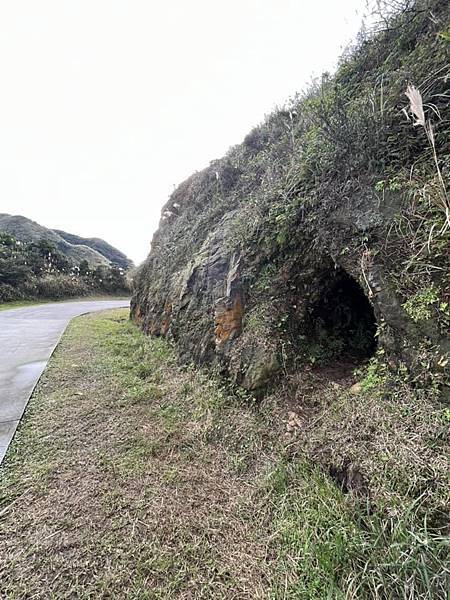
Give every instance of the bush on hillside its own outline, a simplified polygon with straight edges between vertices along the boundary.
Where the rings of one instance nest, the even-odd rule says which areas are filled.
[[[123,293],[128,293],[129,289],[124,270],[116,265],[110,267],[102,266],[91,269],[86,260],[81,261],[80,265],[74,265],[47,240],[43,239],[37,242],[23,243],[6,233],[0,231],[0,302],[6,302],[16,300],[45,298],[58,299],[100,293],[112,294]]]

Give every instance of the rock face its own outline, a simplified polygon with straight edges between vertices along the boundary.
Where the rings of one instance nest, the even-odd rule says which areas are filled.
[[[356,362],[369,358],[378,346],[391,362],[414,370],[424,361],[435,369],[448,349],[446,332],[448,292],[448,231],[442,206],[443,191],[431,158],[427,136],[404,117],[408,106],[404,93],[407,82],[429,82],[423,87],[424,103],[433,101],[442,117],[434,122],[437,153],[445,175],[449,165],[448,130],[448,107],[444,98],[445,80],[438,75],[430,81],[429,73],[444,73],[448,50],[445,39],[437,35],[449,15],[445,1],[414,6],[409,20],[402,14],[402,27],[391,27],[360,47],[339,69],[333,79],[325,78],[319,88],[269,117],[226,155],[180,185],[163,209],[160,225],[153,239],[151,253],[137,275],[131,315],[148,334],[167,336],[177,344],[182,360],[214,366],[251,391],[263,387],[285,369],[297,368],[306,361],[349,360]]]

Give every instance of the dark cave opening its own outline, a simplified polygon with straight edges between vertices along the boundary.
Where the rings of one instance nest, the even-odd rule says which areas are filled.
[[[358,282],[343,269],[337,269],[327,275],[326,282],[319,298],[310,308],[307,329],[307,336],[310,344],[309,352],[313,362],[334,362],[338,360],[345,360],[351,362],[363,362],[373,355],[377,346],[376,335],[377,323],[373,308]]]

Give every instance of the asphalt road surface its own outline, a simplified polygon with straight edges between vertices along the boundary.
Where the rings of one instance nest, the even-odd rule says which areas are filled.
[[[115,300],[113,301],[82,301],[46,304],[9,310],[0,312],[0,464],[3,459],[36,384],[45,368],[48,360],[53,352],[70,320],[79,315],[96,311],[130,306],[128,300]]]

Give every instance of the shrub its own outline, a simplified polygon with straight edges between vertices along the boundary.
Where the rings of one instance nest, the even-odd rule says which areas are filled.
[[[129,289],[125,271],[116,265],[110,267],[102,266],[92,270],[86,260],[81,262],[79,266],[73,264],[50,243],[44,239],[37,242],[23,243],[8,234],[0,232],[0,302],[7,302],[15,300],[44,298],[57,299],[68,297],[83,296],[94,293],[127,293]]]

